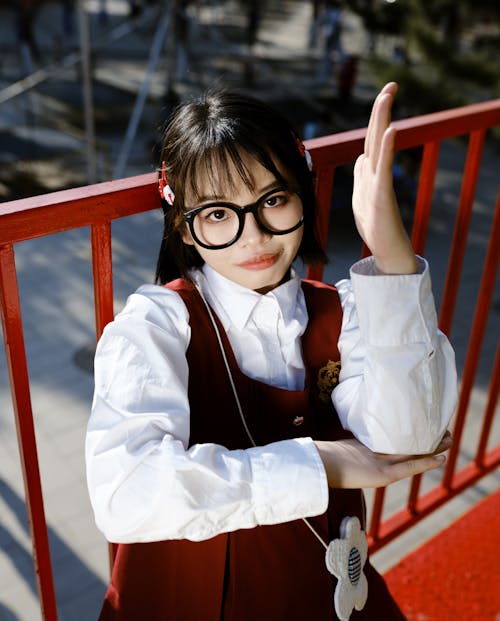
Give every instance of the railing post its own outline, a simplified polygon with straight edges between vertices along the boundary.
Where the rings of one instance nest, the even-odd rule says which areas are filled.
[[[489,394],[481,433],[475,458],[475,462],[480,468],[484,466],[484,457],[490,433],[492,428],[495,412],[496,405],[498,401],[500,393],[500,340],[499,338],[494,365],[491,378]]]
[[[385,498],[386,488],[377,488],[375,491],[372,508],[371,522],[369,527],[368,536],[371,538],[372,542],[376,542],[378,540],[380,533],[380,528],[384,503]]]
[[[439,319],[439,325],[444,334],[449,334],[451,327],[457,296],[470,221],[485,135],[485,130],[478,130],[471,133],[463,179],[459,206],[451,249],[445,288],[443,295]]]
[[[13,244],[0,246],[0,283],[1,311],[5,348],[13,403],[20,456],[25,488],[27,515],[32,541],[34,565],[41,608],[44,621],[57,621],[57,610],[54,589],[51,561],[38,460],[28,373],[24,340]]]
[[[111,223],[107,221],[94,224],[91,227],[92,265],[94,294],[96,332],[96,339],[99,339],[107,323],[113,320],[114,316],[113,275],[112,256]],[[111,573],[116,553],[116,545],[108,542],[108,553],[110,572]]]
[[[93,276],[96,331],[96,337],[99,339],[106,324],[114,318],[113,297],[112,247],[111,242],[111,226],[110,222],[102,222],[91,225],[92,266]]]
[[[479,361],[480,353],[488,317],[488,313],[492,298],[500,259],[500,191],[499,191],[484,267],[479,290],[480,291],[476,307],[463,374],[455,425],[453,433],[454,443],[450,451],[443,480],[443,485],[451,487],[453,476],[458,454],[471,392],[473,385]]]
[[[423,255],[424,251],[433,193],[440,146],[440,142],[436,141],[425,144],[420,171],[418,191],[415,208],[415,213],[411,240],[414,249],[417,254]]]
[[[27,509],[34,551],[34,559],[44,621],[57,621],[57,615],[49,548],[36,446],[13,248],[16,242],[83,227],[91,226],[96,332],[98,338],[106,325],[113,317],[113,286],[111,221],[157,208],[156,175],[148,175],[4,203],[0,206],[0,293],[1,313],[27,501]],[[500,444],[486,451],[500,390],[500,349],[496,354],[477,452],[474,461],[456,473],[455,468],[470,394],[474,381],[500,256],[500,199],[499,195],[479,293],[464,372],[455,438],[443,482],[426,493],[420,490],[421,476],[413,478],[407,506],[384,519],[385,489],[376,490],[368,535],[372,550],[379,549],[500,465]],[[397,129],[396,145],[398,150],[424,146],[412,239],[416,250],[423,253],[431,207],[440,141],[470,133],[469,144],[441,314],[441,327],[447,333],[451,325],[466,244],[486,128],[500,125],[500,100],[465,108],[395,122]],[[364,129],[308,141],[317,170],[318,225],[322,247],[327,248],[334,173],[337,167],[352,163],[360,152],[365,133]],[[322,266],[308,271],[308,277],[322,279]]]

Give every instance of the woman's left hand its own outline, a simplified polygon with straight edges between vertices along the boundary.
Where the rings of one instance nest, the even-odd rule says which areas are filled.
[[[416,269],[416,258],[402,221],[393,186],[393,172],[394,145],[396,130],[390,126],[392,105],[397,89],[397,84],[392,82],[385,85],[378,95],[373,105],[365,140],[363,154],[357,159],[354,170],[353,209],[356,225],[359,233],[373,255],[377,267],[380,272],[388,274],[397,274],[414,273]]]

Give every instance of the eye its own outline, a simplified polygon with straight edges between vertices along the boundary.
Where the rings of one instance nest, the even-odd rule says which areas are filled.
[[[266,208],[270,208],[284,206],[288,202],[289,198],[287,194],[281,193],[280,194],[276,194],[269,197],[264,201],[263,206]]]
[[[200,213],[204,221],[208,223],[217,223],[224,222],[235,216],[230,209],[219,207],[216,208],[208,208]]]

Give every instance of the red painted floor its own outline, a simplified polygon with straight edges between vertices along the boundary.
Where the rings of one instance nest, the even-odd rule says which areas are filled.
[[[500,621],[500,491],[483,501],[441,533],[405,558],[402,562],[385,574],[385,578],[393,595],[407,617],[409,621]]]

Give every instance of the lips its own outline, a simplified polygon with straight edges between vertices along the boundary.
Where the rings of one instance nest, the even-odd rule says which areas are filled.
[[[274,265],[278,260],[280,256],[280,253],[268,253],[253,257],[250,259],[239,264],[239,267],[246,269],[255,270],[261,270],[266,269]]]

